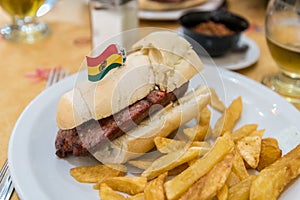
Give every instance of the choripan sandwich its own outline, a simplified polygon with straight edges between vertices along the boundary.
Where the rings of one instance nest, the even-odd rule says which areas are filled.
[[[122,163],[149,151],[154,147],[153,137],[158,136],[167,136],[178,127],[196,117],[198,112],[210,102],[210,92],[207,87],[201,86],[187,90],[189,86],[189,80],[202,70],[203,65],[200,59],[187,40],[173,32],[165,31],[151,33],[133,45],[133,53],[127,55],[126,61],[123,66],[113,69],[101,80],[97,82],[81,82],[73,89],[62,96],[59,102],[57,110],[57,124],[59,128],[55,141],[56,153],[57,157],[65,157],[69,155],[81,156],[92,155],[102,162]]]

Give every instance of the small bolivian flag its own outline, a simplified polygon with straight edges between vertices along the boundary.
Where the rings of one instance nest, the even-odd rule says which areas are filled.
[[[91,57],[86,57],[87,61],[88,71],[88,77],[89,81],[95,82],[101,80],[111,69],[122,66],[124,63],[126,59],[126,54],[124,49],[115,44],[111,44],[98,56],[93,58]]]

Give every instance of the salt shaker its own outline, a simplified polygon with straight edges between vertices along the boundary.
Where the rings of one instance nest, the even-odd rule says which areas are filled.
[[[127,30],[130,30],[138,27],[138,6],[136,0],[91,0],[90,3],[91,21],[92,25],[93,37],[93,47],[95,48],[103,42]],[[125,41],[120,41],[121,44]],[[121,38],[115,37],[121,40]]]

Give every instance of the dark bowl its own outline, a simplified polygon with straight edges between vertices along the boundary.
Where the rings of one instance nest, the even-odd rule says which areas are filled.
[[[248,22],[245,18],[224,10],[214,10],[216,11],[204,12],[193,12],[187,13],[180,17],[179,22],[182,27],[184,34],[190,37],[196,41],[207,51],[210,56],[219,56],[223,55],[228,52],[234,47],[235,47],[239,39],[242,32],[246,30],[249,26]],[[207,21],[212,21],[216,23],[220,23],[225,25],[229,29],[234,33],[230,35],[211,35],[205,34],[192,30],[192,28],[199,24],[205,22],[209,22]]]

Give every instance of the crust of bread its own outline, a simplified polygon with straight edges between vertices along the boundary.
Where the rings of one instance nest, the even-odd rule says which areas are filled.
[[[138,4],[140,9],[144,10],[161,11],[172,10],[176,10],[188,8],[195,6],[197,6],[207,2],[209,0],[187,0],[182,2],[174,3],[167,3],[154,1],[148,0],[138,0]]]
[[[111,70],[101,81],[95,82],[86,81],[77,84],[74,89],[64,94],[61,98],[58,105],[56,117],[57,125],[60,129],[71,129],[91,119],[98,120],[107,117],[116,113],[146,96],[152,90],[157,86],[162,90],[170,92],[184,84],[200,71],[203,67],[201,60],[188,42],[174,32],[164,31],[152,33],[136,43],[133,47],[135,52],[127,56],[127,60],[124,66]]]
[[[126,162],[130,159],[138,157],[151,150],[154,146],[154,137],[159,136],[166,137],[180,126],[197,117],[201,110],[210,103],[210,89],[205,86],[200,86],[180,99],[178,103],[171,104],[160,111],[153,116],[149,119],[145,121],[136,128],[114,140],[105,142],[96,152],[91,152],[93,156],[103,163],[122,163]]]

